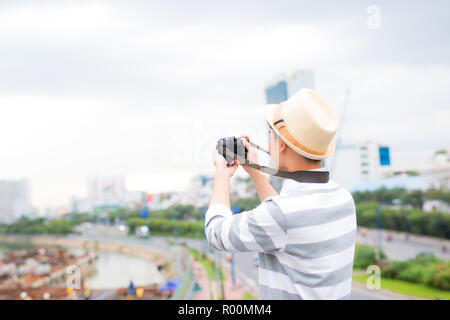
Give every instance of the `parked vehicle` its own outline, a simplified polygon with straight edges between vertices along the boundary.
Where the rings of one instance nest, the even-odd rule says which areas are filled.
[[[150,234],[150,231],[148,226],[141,226],[136,228],[136,232],[135,233],[137,237],[142,238],[149,238]]]

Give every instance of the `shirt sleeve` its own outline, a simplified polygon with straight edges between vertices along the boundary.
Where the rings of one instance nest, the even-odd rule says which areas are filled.
[[[205,216],[205,232],[209,245],[215,249],[220,251],[237,252],[260,252],[283,251],[286,245],[287,239],[287,232],[286,221],[283,213],[272,197],[265,200],[255,209],[237,214],[233,214],[227,206],[220,204],[213,205],[208,210]]]

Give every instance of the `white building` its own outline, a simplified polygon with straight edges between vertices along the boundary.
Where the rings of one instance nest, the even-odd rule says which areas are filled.
[[[124,177],[113,177],[100,177],[90,178],[87,183],[87,190],[88,188],[87,199],[91,202],[94,207],[111,206],[124,206],[126,194],[125,179]]]
[[[450,190],[450,161],[448,156],[450,150],[439,150],[425,163],[421,166],[417,167],[397,167],[387,166],[373,171],[379,173],[372,176],[368,179],[362,179],[356,184],[351,185],[350,190],[354,191],[359,190],[376,190],[382,187],[391,188],[404,188],[408,190],[420,190],[425,191],[431,189],[437,189]],[[429,212],[433,208],[441,208],[437,210],[445,212],[446,208],[442,203],[434,202],[430,200],[431,202],[424,204],[424,210]],[[352,157],[346,157],[349,159]]]
[[[21,180],[0,180],[0,223],[7,224],[12,222],[18,219],[23,216],[26,216],[30,214],[32,210],[30,197],[30,185],[28,180],[23,179]]]
[[[214,182],[214,176],[206,174],[201,174],[192,178],[187,188],[184,192],[180,193],[179,201],[183,204],[191,204],[197,207],[201,207],[208,206],[210,200],[212,195],[212,191]]]
[[[161,192],[159,193],[147,194],[147,207],[151,210],[165,209],[180,202],[180,194],[176,192]]]
[[[450,148],[446,149],[437,150],[429,160],[425,164],[423,168],[419,170],[419,172],[425,181],[426,184],[429,188],[438,189],[450,190]]]
[[[69,209],[70,212],[77,213],[89,213],[93,212],[93,207],[92,202],[85,198],[72,197]]]
[[[87,184],[87,197],[72,197],[69,212],[83,213],[86,212],[93,213],[96,208],[105,207],[115,207],[135,209],[145,205],[146,201],[146,192],[140,191],[130,191],[126,189],[125,178],[119,176],[104,177],[96,177],[88,179]]]
[[[427,200],[425,201],[424,201],[422,209],[424,210],[422,211],[429,212],[438,211],[450,214],[450,205],[445,202],[441,200]]]
[[[392,166],[389,159],[384,159],[384,152],[388,147],[372,141],[362,141],[357,143],[336,146],[336,152],[324,161],[324,165],[330,172],[332,179],[345,188],[349,189],[356,184],[363,180],[370,180],[379,179],[385,176],[391,170]]]
[[[186,189],[182,192],[176,193],[167,193],[153,194],[151,200],[148,204],[149,209],[163,209],[176,204],[189,204],[198,207],[208,207],[212,195],[214,180],[214,176],[207,174],[199,174],[192,178]],[[250,180],[244,177],[237,175],[230,180],[230,199],[232,200],[240,198],[246,198],[254,196],[256,192]]]

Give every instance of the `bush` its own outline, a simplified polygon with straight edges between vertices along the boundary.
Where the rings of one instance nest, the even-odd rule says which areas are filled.
[[[434,276],[427,284],[428,284],[435,287],[446,290],[450,290],[450,262],[443,262],[436,266]]]
[[[72,226],[70,222],[65,219],[58,219],[50,222],[47,228],[47,232],[51,234],[68,234],[72,232]]]
[[[128,219],[127,223],[128,229],[129,227],[129,233],[134,235],[136,227],[144,225],[147,223],[145,219],[141,218],[140,218],[134,217],[136,218],[132,218]]]
[[[1,227],[1,233],[14,234],[68,234],[72,232],[73,225],[65,219],[56,219],[49,222],[43,218],[33,219],[29,219],[24,217],[11,224]]]
[[[376,264],[376,250],[373,248],[368,246],[360,245],[356,245],[355,250],[354,262],[353,267],[355,269],[366,269],[368,266]],[[385,260],[386,256],[382,250],[381,252],[381,258]]]
[[[138,218],[130,218],[128,221],[129,233],[132,234],[135,232],[136,227],[146,225],[149,227],[151,233],[170,235],[173,235],[175,231],[175,226],[178,236],[195,237],[201,237],[204,232],[204,227],[203,222],[199,221],[189,221],[187,220],[175,221],[171,219],[166,219],[152,218],[148,219]]]
[[[396,261],[382,268],[382,276],[394,279],[424,284],[448,291],[450,282],[450,262],[445,262],[432,255],[424,254],[420,254],[413,259],[402,261]]]

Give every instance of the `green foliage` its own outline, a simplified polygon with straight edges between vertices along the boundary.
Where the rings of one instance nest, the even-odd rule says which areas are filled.
[[[381,277],[381,288],[384,289],[404,294],[428,299],[433,299],[450,300],[450,291],[440,289],[422,284],[414,283],[400,280]],[[366,284],[369,276],[369,274],[354,274],[352,278],[356,281]]]
[[[231,202],[231,207],[237,206],[239,207],[241,212],[246,211],[252,210],[260,204],[260,200],[256,197],[252,197],[250,198],[242,198],[235,200]]]
[[[372,247],[361,245],[356,245],[355,250],[354,263],[353,265],[354,269],[366,269],[368,266],[376,264],[376,252],[374,248]],[[382,259],[386,258],[385,252],[381,251],[380,255]]]
[[[135,218],[129,218],[127,222],[127,225],[129,229],[129,232],[130,234],[134,234],[137,227],[142,226],[147,224],[147,220],[143,218],[133,217]]]
[[[132,218],[139,217],[139,210],[131,210],[124,208],[120,208],[116,209],[112,209],[108,210],[108,218],[110,222],[110,223],[114,223],[116,219],[125,220],[129,220],[127,219]]]
[[[69,213],[65,215],[64,214],[64,218],[70,222],[72,226],[75,226],[85,222],[95,222],[96,218],[92,215],[88,213]]]
[[[48,221],[45,218],[31,219],[24,217],[14,223],[4,226],[0,227],[0,233],[13,234],[66,234],[71,233],[73,228],[74,224],[66,219],[59,219]]]
[[[151,234],[168,235],[174,235],[175,230],[178,236],[191,237],[202,237],[204,233],[204,225],[202,221],[197,221],[179,220],[175,221],[171,219],[165,219],[151,218],[147,219],[139,218],[130,218],[128,221],[129,234],[134,234],[136,227],[145,225],[149,227]]]
[[[163,219],[171,219],[175,218],[179,220],[187,219],[202,220],[203,218],[202,210],[191,205],[176,205],[165,209],[151,210],[148,215],[152,218]]]
[[[257,299],[254,295],[249,292],[244,292],[243,297],[242,299],[245,300],[257,300]]]
[[[356,206],[357,221],[358,225],[367,227],[371,228],[375,228],[376,226],[376,211],[377,203],[373,202],[364,202],[360,203],[357,203]]]
[[[385,186],[374,191],[357,191],[352,194],[355,201],[355,203],[365,202],[388,203],[392,202],[395,199],[399,199],[402,205],[410,205],[416,208],[421,209],[425,200],[430,199],[441,200],[450,204],[450,192],[444,190],[430,189],[425,192],[421,190],[407,190],[403,188],[399,188],[387,189]],[[411,175],[415,175],[413,172]]]
[[[385,229],[416,233],[414,234],[426,235],[450,239],[450,215],[439,212],[425,212],[419,209],[405,210],[400,210],[394,209],[388,206],[382,206],[380,209],[380,213],[381,227]],[[377,228],[377,220],[376,212],[378,203],[372,201],[370,202],[360,202],[356,204],[357,222],[359,226],[363,226],[371,228]]]
[[[382,277],[414,283],[418,283],[443,290],[450,290],[450,261],[444,261],[430,254],[418,254],[415,258],[404,261],[395,261],[381,268],[381,273]],[[361,245],[357,245],[355,249],[354,269],[367,269],[368,266],[376,264],[376,252],[374,248]],[[385,259],[386,255],[381,251],[381,258]]]
[[[430,199],[441,200],[447,203],[448,204],[450,204],[450,192],[440,189],[428,189],[425,194],[427,199]]]
[[[420,254],[413,259],[402,261],[396,261],[382,268],[382,276],[385,277],[411,282],[420,283],[441,289],[448,290],[450,289],[450,262],[441,260],[432,255],[424,254]]]
[[[48,225],[47,229],[47,233],[54,234],[68,234],[72,232],[72,227],[73,227],[72,223],[71,223],[65,219],[58,219],[56,220],[52,220]]]
[[[402,188],[398,188],[388,189],[385,186],[379,189],[374,191],[358,191],[353,193],[352,195],[356,203],[363,202],[390,202],[395,199],[400,199],[404,197],[407,193],[406,189]]]

